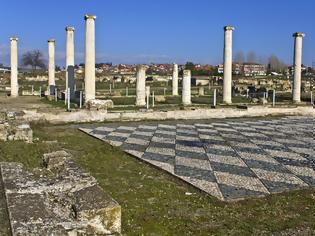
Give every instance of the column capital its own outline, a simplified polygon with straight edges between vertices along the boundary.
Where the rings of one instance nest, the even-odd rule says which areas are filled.
[[[305,34],[302,32],[295,32],[293,35],[293,37],[305,37]]]
[[[84,17],[85,20],[90,19],[96,20],[95,19],[97,18],[95,17],[97,16],[93,15],[86,14]]]
[[[186,76],[191,76],[191,70],[183,70],[183,75]]]
[[[10,38],[10,41],[18,41],[18,38],[14,36]]]
[[[64,29],[67,31],[74,31],[75,29],[75,28],[71,26],[68,26]]]
[[[147,66],[142,64],[138,64],[140,65],[137,65],[136,69],[137,67],[137,70],[146,70],[147,68]]]
[[[224,26],[224,31],[230,31],[228,30],[233,31],[236,29],[232,26]]]
[[[46,42],[51,43],[55,43],[55,39],[48,39],[48,41]]]

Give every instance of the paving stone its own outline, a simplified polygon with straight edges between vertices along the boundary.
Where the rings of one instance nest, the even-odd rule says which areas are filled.
[[[122,144],[121,147],[124,150],[133,150],[141,152],[145,152],[146,148],[146,146],[142,145],[134,144],[126,143],[126,142]]]
[[[205,151],[203,147],[193,146],[186,145],[176,144],[176,150],[183,151],[194,152],[201,153],[205,153]]]
[[[174,170],[175,174],[181,176],[185,176],[208,181],[213,182],[215,181],[215,178],[213,172],[208,170],[192,167],[191,166],[175,165]]]
[[[254,177],[242,176],[234,174],[232,174],[224,172],[220,172],[214,171],[218,184],[222,184],[239,188],[241,188],[253,191],[265,193],[269,193],[269,192],[259,179]]]
[[[103,126],[92,130],[86,128],[81,130],[114,145],[118,145],[128,153],[171,173],[198,188],[222,200],[236,200],[269,194],[271,192],[278,192],[308,187],[314,187],[315,156],[314,151],[315,142],[313,136],[314,131],[313,120],[307,117],[285,117],[268,120],[256,120],[241,119],[233,121],[211,122],[187,124],[181,122],[173,121],[167,124],[155,123],[149,125],[129,124],[116,128]]]
[[[153,136],[151,140],[153,142],[155,142],[165,144],[175,144],[176,140],[175,138],[167,138],[155,136]]]
[[[232,165],[244,167],[248,167],[247,166],[243,160],[239,157],[235,156],[227,156],[212,154],[207,153],[207,155],[209,159],[210,162],[214,162],[219,163]]]
[[[147,140],[137,138],[129,137],[126,141],[126,143],[131,144],[143,145],[145,146],[149,145],[150,142]]]
[[[178,156],[176,156],[175,159],[175,165],[187,166],[195,168],[198,168],[202,170],[207,170],[211,171],[212,169],[210,165],[210,164],[209,160],[200,159]]]
[[[160,154],[164,155],[175,156],[175,149],[169,148],[156,147],[152,146],[154,147],[149,146],[146,150],[147,153],[151,153]]]
[[[192,150],[186,151],[176,150],[176,156],[186,157],[188,158],[195,159],[208,160],[208,158],[205,152],[193,152]]]
[[[242,166],[230,165],[231,164],[212,162],[210,159],[210,164],[213,170],[217,172],[225,172],[225,173],[234,175],[251,177],[255,177],[255,175],[251,169],[246,166]]]
[[[286,173],[273,171],[271,170],[266,170],[253,168],[250,170],[254,171],[257,176],[261,179],[262,179],[274,182],[280,182],[297,185],[306,186],[308,185],[296,176],[290,173]]]
[[[145,152],[142,157],[145,160],[151,160],[160,162],[167,163],[174,165],[175,165],[175,156],[162,154],[160,153],[153,153]]]
[[[263,192],[255,191],[240,187],[232,186],[223,184],[219,184],[219,188],[225,200],[231,200],[229,201],[238,200],[245,198],[246,195],[247,199],[249,197],[257,197],[265,195],[267,193]]]

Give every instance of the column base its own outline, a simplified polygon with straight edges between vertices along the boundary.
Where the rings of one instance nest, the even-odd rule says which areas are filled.
[[[85,95],[85,101],[86,103],[91,100],[95,100],[95,96],[89,96]]]
[[[293,104],[301,104],[302,103],[301,100],[293,100]]]
[[[136,104],[135,105],[140,107],[145,106],[146,106],[146,102],[136,102]]]

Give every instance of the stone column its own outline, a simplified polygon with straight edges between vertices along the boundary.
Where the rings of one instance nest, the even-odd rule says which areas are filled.
[[[294,50],[294,61],[293,65],[294,69],[293,90],[293,101],[294,103],[298,103],[301,102],[301,75],[302,55],[302,40],[305,35],[304,34],[300,32],[297,32],[293,34],[294,39],[295,37]]]
[[[49,94],[50,96],[53,92],[54,94],[55,78],[55,40],[53,39],[49,39],[48,42],[48,82]]]
[[[70,27],[70,26],[65,28],[66,32],[66,92],[69,87],[70,89],[71,94],[73,94],[73,90],[74,80],[73,75],[75,74],[73,73],[74,67],[74,27]],[[65,96],[67,97],[67,91]]]
[[[85,15],[85,24],[86,22],[85,29],[85,81],[85,100],[86,102],[90,100],[95,99],[95,22],[96,16],[92,15]]]
[[[10,37],[11,45],[11,97],[17,97],[18,95],[19,88],[18,83],[18,51],[17,44],[18,38],[14,37],[12,37],[11,39]]]
[[[231,93],[232,87],[232,33],[234,29],[234,27],[230,26],[225,26],[224,29],[224,69],[223,88],[223,102],[231,105],[232,101]]]
[[[145,86],[146,74],[146,67],[143,65],[138,65],[137,67],[136,84],[136,106],[145,106],[146,102],[145,99],[146,95],[145,90],[146,90]]]
[[[178,66],[177,64],[173,64],[173,69],[172,84],[172,94],[173,96],[177,96],[178,94]]]
[[[182,90],[182,104],[185,105],[191,105],[191,71],[189,70],[184,70],[183,73]]]

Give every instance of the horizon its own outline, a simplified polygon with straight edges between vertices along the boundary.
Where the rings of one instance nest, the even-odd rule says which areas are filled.
[[[0,64],[8,65],[10,56],[9,51],[9,38],[14,35],[19,38],[19,60],[24,52],[37,49],[42,52],[47,61],[47,39],[52,38],[56,39],[56,66],[65,67],[65,26],[71,26],[75,27],[75,64],[84,63],[84,14],[89,13],[96,14],[96,62],[119,64],[156,64],[173,63],[184,64],[189,61],[198,64],[207,64],[214,65],[221,64],[223,59],[223,25],[233,25],[235,29],[233,36],[233,59],[238,52],[242,52],[246,55],[254,52],[258,63],[265,61],[270,55],[274,54],[286,64],[291,66],[293,59],[293,46],[294,40],[292,36],[294,32],[301,31],[307,34],[303,40],[303,58],[302,63],[307,66],[313,66],[315,59],[315,30],[312,24],[315,18],[312,14],[315,3],[303,0],[298,4],[294,4],[283,1],[274,2],[267,0],[264,4],[243,0],[242,3],[230,1],[212,3],[205,0],[198,0],[193,4],[187,4],[188,0],[181,1],[177,0],[170,2],[163,0],[156,2],[147,2],[143,0],[139,0],[137,4],[123,0],[105,3],[99,0],[91,2],[70,0],[65,3],[44,7],[39,0],[24,2],[15,0],[3,2],[3,9],[7,9],[2,14],[3,19],[0,23],[2,31],[0,39]],[[38,17],[29,17],[34,13]],[[14,11],[16,17],[11,17]],[[4,19],[10,19],[7,23]]]

